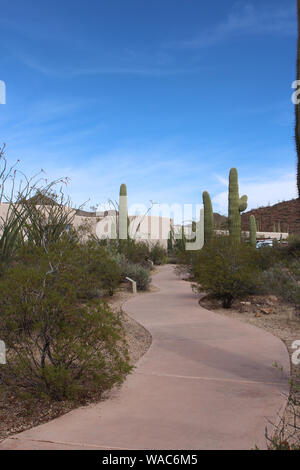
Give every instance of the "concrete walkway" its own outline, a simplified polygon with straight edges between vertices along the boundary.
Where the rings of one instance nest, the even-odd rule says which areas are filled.
[[[213,313],[199,307],[196,296],[192,292],[189,283],[176,277],[171,266],[164,266],[154,277],[154,283],[161,291],[135,297],[125,304],[125,311],[147,328],[153,336],[153,344],[121,389],[110,400],[78,409],[50,422],[19,434],[2,442],[0,449],[252,449],[257,443],[262,449],[265,445],[264,432],[267,420],[276,421],[277,413],[285,406],[286,400],[283,394],[288,393],[289,356],[284,345],[279,339],[260,329]],[[273,367],[275,361],[283,367],[283,373]]]

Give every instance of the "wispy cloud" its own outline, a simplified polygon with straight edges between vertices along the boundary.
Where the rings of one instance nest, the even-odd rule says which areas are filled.
[[[257,8],[251,3],[238,2],[224,21],[209,29],[204,30],[190,38],[181,40],[168,44],[169,48],[194,49],[203,48],[219,44],[233,37],[239,36],[252,35],[278,34],[285,35],[296,35],[296,19],[295,6],[290,8],[285,7],[278,9],[267,9]]]
[[[278,175],[272,178],[271,175],[259,179],[253,178],[251,181],[240,178],[239,184],[240,190],[240,195],[247,194],[248,198],[248,210],[269,204],[273,205],[284,200],[288,200],[297,197],[296,180],[295,172],[289,172],[283,171],[280,177]],[[213,199],[214,208],[223,214],[227,214],[228,208],[228,190],[224,191],[217,194]],[[227,179],[223,177],[219,177],[219,181],[223,186],[228,185]]]
[[[160,77],[178,75],[186,75],[200,72],[204,69],[198,66],[177,68],[168,64],[154,65],[149,65],[145,66],[137,63],[129,65],[122,65],[121,60],[119,65],[95,66],[96,65],[90,66],[86,65],[82,66],[73,65],[65,66],[52,66],[43,62],[32,55],[19,54],[18,59],[27,67],[45,76],[56,78],[70,78],[89,76],[122,75],[143,76]]]
[[[233,165],[240,153],[240,149],[222,150],[214,146],[190,151],[180,147],[179,142],[169,141],[155,143],[147,142],[124,145],[105,151],[94,150],[93,145],[84,146],[85,139],[79,144],[67,136],[66,140],[56,140],[53,145],[31,144],[24,147],[8,146],[10,162],[20,157],[22,169],[27,175],[34,174],[42,165],[49,179],[64,177],[71,178],[68,191],[74,204],[79,205],[89,200],[87,207],[117,199],[120,184],[124,182],[128,185],[129,204],[149,204],[150,199],[162,204],[202,204],[202,190],[208,190],[212,196],[214,210],[227,215],[228,187],[228,168]],[[264,171],[257,173],[257,162],[252,166],[239,165],[239,177],[240,194],[248,194],[249,209],[297,197],[295,170],[289,164],[289,169],[277,164],[272,169],[260,168]],[[287,156],[286,149],[277,150],[283,158]],[[274,157],[275,149],[269,149],[270,154]],[[221,174],[216,173],[221,165],[223,169]]]
[[[206,186],[208,175],[213,173],[214,166],[213,159],[207,158],[208,152],[194,151],[181,151],[172,143],[162,142],[156,145],[148,143],[142,146],[134,145],[124,146],[107,151],[94,152],[88,147],[84,152],[82,147],[63,146],[51,149],[39,146],[33,146],[20,150],[8,148],[8,158],[13,161],[20,156],[22,169],[27,174],[33,174],[42,166],[46,172],[49,179],[56,179],[60,177],[67,177],[71,179],[68,191],[74,203],[78,205],[89,199],[93,205],[106,202],[108,199],[117,200],[120,183],[126,182],[131,204],[137,203],[148,204],[150,200],[164,204],[181,203],[179,204],[201,203],[202,197],[202,191]],[[211,150],[211,155],[215,152]]]

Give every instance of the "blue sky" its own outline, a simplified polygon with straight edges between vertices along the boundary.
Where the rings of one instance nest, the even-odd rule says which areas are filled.
[[[228,170],[234,165],[239,169],[241,191],[249,195],[249,207],[276,202],[296,196],[295,174],[296,158],[293,137],[293,110],[291,85],[295,77],[296,45],[296,0],[256,0],[248,1],[216,0],[212,2],[201,0],[66,0],[62,1],[52,0],[0,0],[0,79],[5,81],[7,89],[7,105],[0,105],[0,142],[6,142],[9,162],[20,158],[22,170],[29,175],[43,168],[51,178],[70,176],[69,194],[77,205],[91,198],[86,207],[117,198],[119,185],[127,182],[130,203],[147,203],[151,200],[168,204],[201,203],[203,189],[211,193],[216,211],[226,212]]]

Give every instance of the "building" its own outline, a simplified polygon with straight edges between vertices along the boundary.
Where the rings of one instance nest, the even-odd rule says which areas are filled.
[[[117,239],[118,216],[118,212],[114,210],[99,212],[90,212],[66,206],[64,206],[66,218],[70,221],[70,225],[76,229],[81,231],[83,239],[87,238],[90,233],[100,239]],[[171,227],[173,224],[173,220],[167,217],[145,215],[128,216],[129,228],[128,232],[130,237],[140,241],[144,241],[152,245],[158,243],[167,249],[168,240],[170,236]],[[57,203],[49,198],[46,200],[29,200],[35,203],[35,207],[43,213],[45,213],[46,218],[54,220],[56,211],[61,209]],[[3,223],[13,211],[9,203],[0,203],[0,217]],[[22,206],[20,205],[20,211]]]

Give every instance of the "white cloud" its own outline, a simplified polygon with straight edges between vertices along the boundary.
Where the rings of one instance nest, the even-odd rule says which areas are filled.
[[[211,29],[204,30],[190,39],[174,42],[168,46],[177,48],[190,49],[207,47],[216,45],[233,36],[267,34],[296,35],[296,7],[273,9],[258,9],[250,3],[241,2],[237,2],[233,10],[228,14],[226,19]]]
[[[160,203],[192,203],[196,198],[201,204],[201,174],[203,186],[208,174],[212,173],[211,163],[207,162],[203,155],[195,164],[187,164],[199,157],[199,152],[181,152],[174,148],[174,144],[161,143],[157,145],[148,146],[147,150],[139,148],[125,148],[91,154],[87,150],[87,157],[83,156],[82,148],[78,151],[72,147],[65,149],[56,148],[47,150],[43,148],[27,148],[17,152],[9,149],[9,160],[14,161],[18,155],[21,159],[21,167],[26,174],[33,174],[41,163],[46,171],[49,180],[64,177],[71,178],[68,190],[74,204],[79,204],[90,199],[87,207],[107,202],[108,198],[114,200],[118,199],[120,183],[127,183],[130,203],[142,203],[148,206],[150,200]]]
[[[240,195],[246,194],[248,197],[248,209],[246,210],[254,209],[261,206],[265,206],[269,204],[273,205],[284,200],[289,200],[297,197],[296,177],[294,173],[287,173],[273,179],[245,181],[241,178],[239,182]],[[213,199],[214,210],[223,214],[227,214],[228,210],[228,191],[226,190],[217,194]],[[220,180],[227,184],[227,180],[222,178]]]
[[[182,67],[178,68],[171,66],[167,63],[161,63],[157,65],[156,63],[151,64],[147,63],[146,65],[137,63],[129,65],[122,65],[121,60],[114,65],[97,65],[93,64],[89,66],[80,66],[72,64],[68,65],[59,65],[61,66],[47,64],[44,60],[36,57],[23,54],[18,54],[18,58],[21,63],[27,67],[41,74],[49,77],[68,78],[87,76],[119,75],[123,75],[161,77],[166,77],[176,75],[186,75],[196,73],[202,70],[199,66],[191,68]]]

